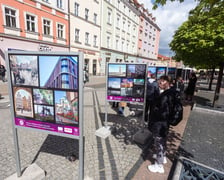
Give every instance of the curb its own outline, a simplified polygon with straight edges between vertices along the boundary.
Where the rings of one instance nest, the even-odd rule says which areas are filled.
[[[206,112],[211,113],[224,114],[224,111],[221,111],[209,109],[206,108],[196,107],[196,102],[193,107],[193,110],[200,112]]]

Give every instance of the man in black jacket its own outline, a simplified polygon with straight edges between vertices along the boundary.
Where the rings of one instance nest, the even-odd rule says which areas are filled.
[[[171,109],[170,109],[173,105],[171,104],[175,89],[174,88],[170,88],[170,78],[167,76],[161,76],[158,82],[159,84],[160,91],[160,95],[155,100],[152,106],[151,111],[149,115],[149,130],[152,132],[154,141],[154,146],[155,154],[153,154],[153,158],[155,159],[155,163],[151,165],[148,166],[148,170],[152,172],[155,172],[164,173],[164,169],[163,164],[167,163],[165,154],[166,150],[166,144],[167,136],[169,129],[169,120]]]
[[[145,114],[145,122],[148,122],[148,118],[150,110],[154,101],[159,95],[159,90],[158,81],[157,83],[156,78],[154,74],[153,73],[149,79],[147,79],[147,84],[146,97]]]

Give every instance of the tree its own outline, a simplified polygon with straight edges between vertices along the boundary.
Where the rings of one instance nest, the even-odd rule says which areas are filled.
[[[200,67],[201,66],[211,69],[217,68],[218,66],[220,70],[214,98],[213,105],[214,106],[216,100],[218,100],[221,84],[223,74],[224,56],[224,26],[223,22],[224,16],[224,0],[198,0],[198,4],[195,9],[191,11],[189,15],[188,20],[181,25],[175,33],[172,40],[170,44],[171,49],[176,53],[175,57],[177,60],[181,60],[187,65]],[[159,5],[157,4],[165,5],[168,0],[156,0],[154,4],[154,9]],[[169,0],[172,1],[177,1],[182,2],[185,0]]]

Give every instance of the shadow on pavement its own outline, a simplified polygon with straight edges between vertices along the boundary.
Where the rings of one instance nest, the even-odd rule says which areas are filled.
[[[51,154],[63,156],[66,158],[73,155],[73,156],[78,157],[79,144],[78,140],[70,138],[62,137],[54,135],[48,135],[44,142],[35,156],[32,162],[33,163],[35,162],[41,152],[49,153]]]

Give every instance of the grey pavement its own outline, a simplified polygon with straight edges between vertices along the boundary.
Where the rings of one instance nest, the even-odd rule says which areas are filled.
[[[215,85],[213,85],[212,91],[208,91],[208,84],[198,82],[199,86],[198,91],[195,95],[194,99],[196,104],[195,104],[193,109],[189,117],[186,128],[184,133],[182,142],[179,148],[179,153],[183,156],[195,161],[203,164],[210,167],[224,172],[224,138],[223,140],[224,132],[224,89],[221,89],[220,97],[214,108],[211,106],[213,101],[214,95],[214,91]]]

